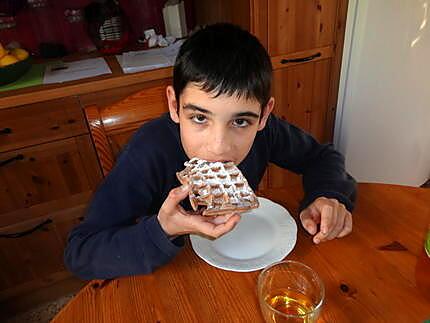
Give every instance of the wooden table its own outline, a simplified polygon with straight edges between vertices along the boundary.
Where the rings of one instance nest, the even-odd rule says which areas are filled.
[[[420,322],[430,318],[430,259],[425,256],[423,246],[425,234],[430,222],[430,190],[378,184],[360,184],[358,201],[354,215],[354,230],[349,236],[317,245],[313,244],[309,235],[299,226],[298,238],[295,250],[286,257],[308,264],[319,273],[326,286],[326,301],[323,308],[321,322]],[[252,322],[262,322],[256,291],[256,283],[259,272],[242,273],[230,272],[212,267],[196,256],[188,243],[182,252],[169,264],[150,275],[129,277],[106,281],[92,281],[57,315],[53,322]],[[291,192],[268,191],[263,194],[285,205],[294,214],[301,196],[298,189]]]

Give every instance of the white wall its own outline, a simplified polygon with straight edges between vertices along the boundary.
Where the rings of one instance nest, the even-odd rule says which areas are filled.
[[[339,96],[338,109],[335,130],[335,145],[346,157],[346,165],[349,172],[361,182],[381,182],[417,186],[422,184],[430,177],[430,0],[350,0]]]

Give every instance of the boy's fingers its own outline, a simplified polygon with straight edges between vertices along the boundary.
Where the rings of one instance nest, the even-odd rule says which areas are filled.
[[[333,223],[335,220],[334,208],[329,205],[324,205],[322,208],[321,213],[321,217],[320,232],[319,232],[315,235],[313,239],[314,243],[318,244],[322,241],[325,241],[329,233],[332,228]]]
[[[241,217],[239,214],[234,214],[233,216],[228,219],[228,221],[222,224],[220,224],[214,227],[213,232],[211,235],[212,236],[216,238],[217,238],[230,231],[236,226],[239,221],[240,221]]]
[[[235,213],[231,213],[229,214],[223,215],[211,217],[212,218],[208,218],[208,222],[212,223],[216,225],[222,224],[227,222],[231,217],[235,215]]]
[[[345,225],[346,217],[346,213],[344,210],[340,209],[338,209],[337,216],[337,220],[335,225],[334,226],[334,227],[329,234],[327,238],[327,240],[331,240],[337,237],[343,229]]]
[[[182,186],[175,188],[170,191],[168,196],[165,200],[161,208],[166,212],[170,213],[174,212],[177,208],[178,204],[188,195],[190,189],[190,185],[182,185]]]
[[[325,241],[326,236],[321,233],[321,231],[313,237],[313,241],[315,244],[319,244],[321,242]]]
[[[314,235],[317,231],[317,225],[313,219],[312,213],[309,209],[305,209],[307,210],[302,211],[299,216],[302,224],[306,231],[312,235]]]
[[[178,211],[184,215],[190,215],[190,213],[185,210],[179,203],[177,206]]]
[[[329,205],[324,205],[321,211],[321,225],[320,225],[322,236],[327,236],[329,232],[330,232],[332,228],[334,223],[336,223],[336,209]]]
[[[345,221],[343,229],[337,236],[339,238],[343,237],[349,234],[352,230],[353,223],[352,220],[352,216],[350,212],[347,212],[345,219]]]
[[[208,222],[200,223],[196,223],[195,229],[197,232],[213,238],[217,238],[226,233],[232,230],[239,221],[241,217],[240,216],[239,214],[233,214],[225,223],[219,224],[215,224]]]

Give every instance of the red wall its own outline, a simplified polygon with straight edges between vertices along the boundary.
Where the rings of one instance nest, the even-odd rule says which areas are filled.
[[[53,42],[62,43],[69,52],[86,51],[93,46],[89,36],[87,35],[85,22],[69,23],[64,15],[65,9],[71,9],[82,8],[93,1],[89,0],[50,0],[48,7],[36,9],[31,9],[24,6],[15,16],[17,24],[15,28],[0,30],[0,42],[5,45],[14,40],[19,42],[23,47],[29,50],[34,54],[38,55],[38,44],[41,42]],[[162,9],[166,0],[120,0],[120,5],[127,19],[130,30],[130,42],[133,43],[143,34],[143,30],[150,28],[154,28],[156,32],[164,34],[164,24],[162,16]],[[187,15],[187,24],[189,28],[194,26],[194,18],[192,7],[192,0],[185,0]],[[0,12],[8,12],[12,11],[10,3],[22,0],[0,0]]]

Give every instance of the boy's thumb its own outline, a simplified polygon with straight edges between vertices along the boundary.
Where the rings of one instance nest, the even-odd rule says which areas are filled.
[[[182,200],[187,196],[190,190],[190,185],[186,184],[172,190],[171,195],[170,197],[175,201],[179,203]]]
[[[185,184],[177,188],[177,191],[175,193],[180,196],[185,196],[189,193],[190,189],[190,185],[189,184]]]
[[[314,220],[313,221],[312,210],[308,208],[308,209],[303,210],[300,214],[299,217],[303,226],[308,233],[312,235],[314,235],[315,234],[317,230],[317,226]]]
[[[187,196],[189,191],[190,191],[190,185],[182,185],[182,186],[172,189],[164,202],[162,207],[164,211],[171,212],[175,210],[180,201],[181,201]]]

